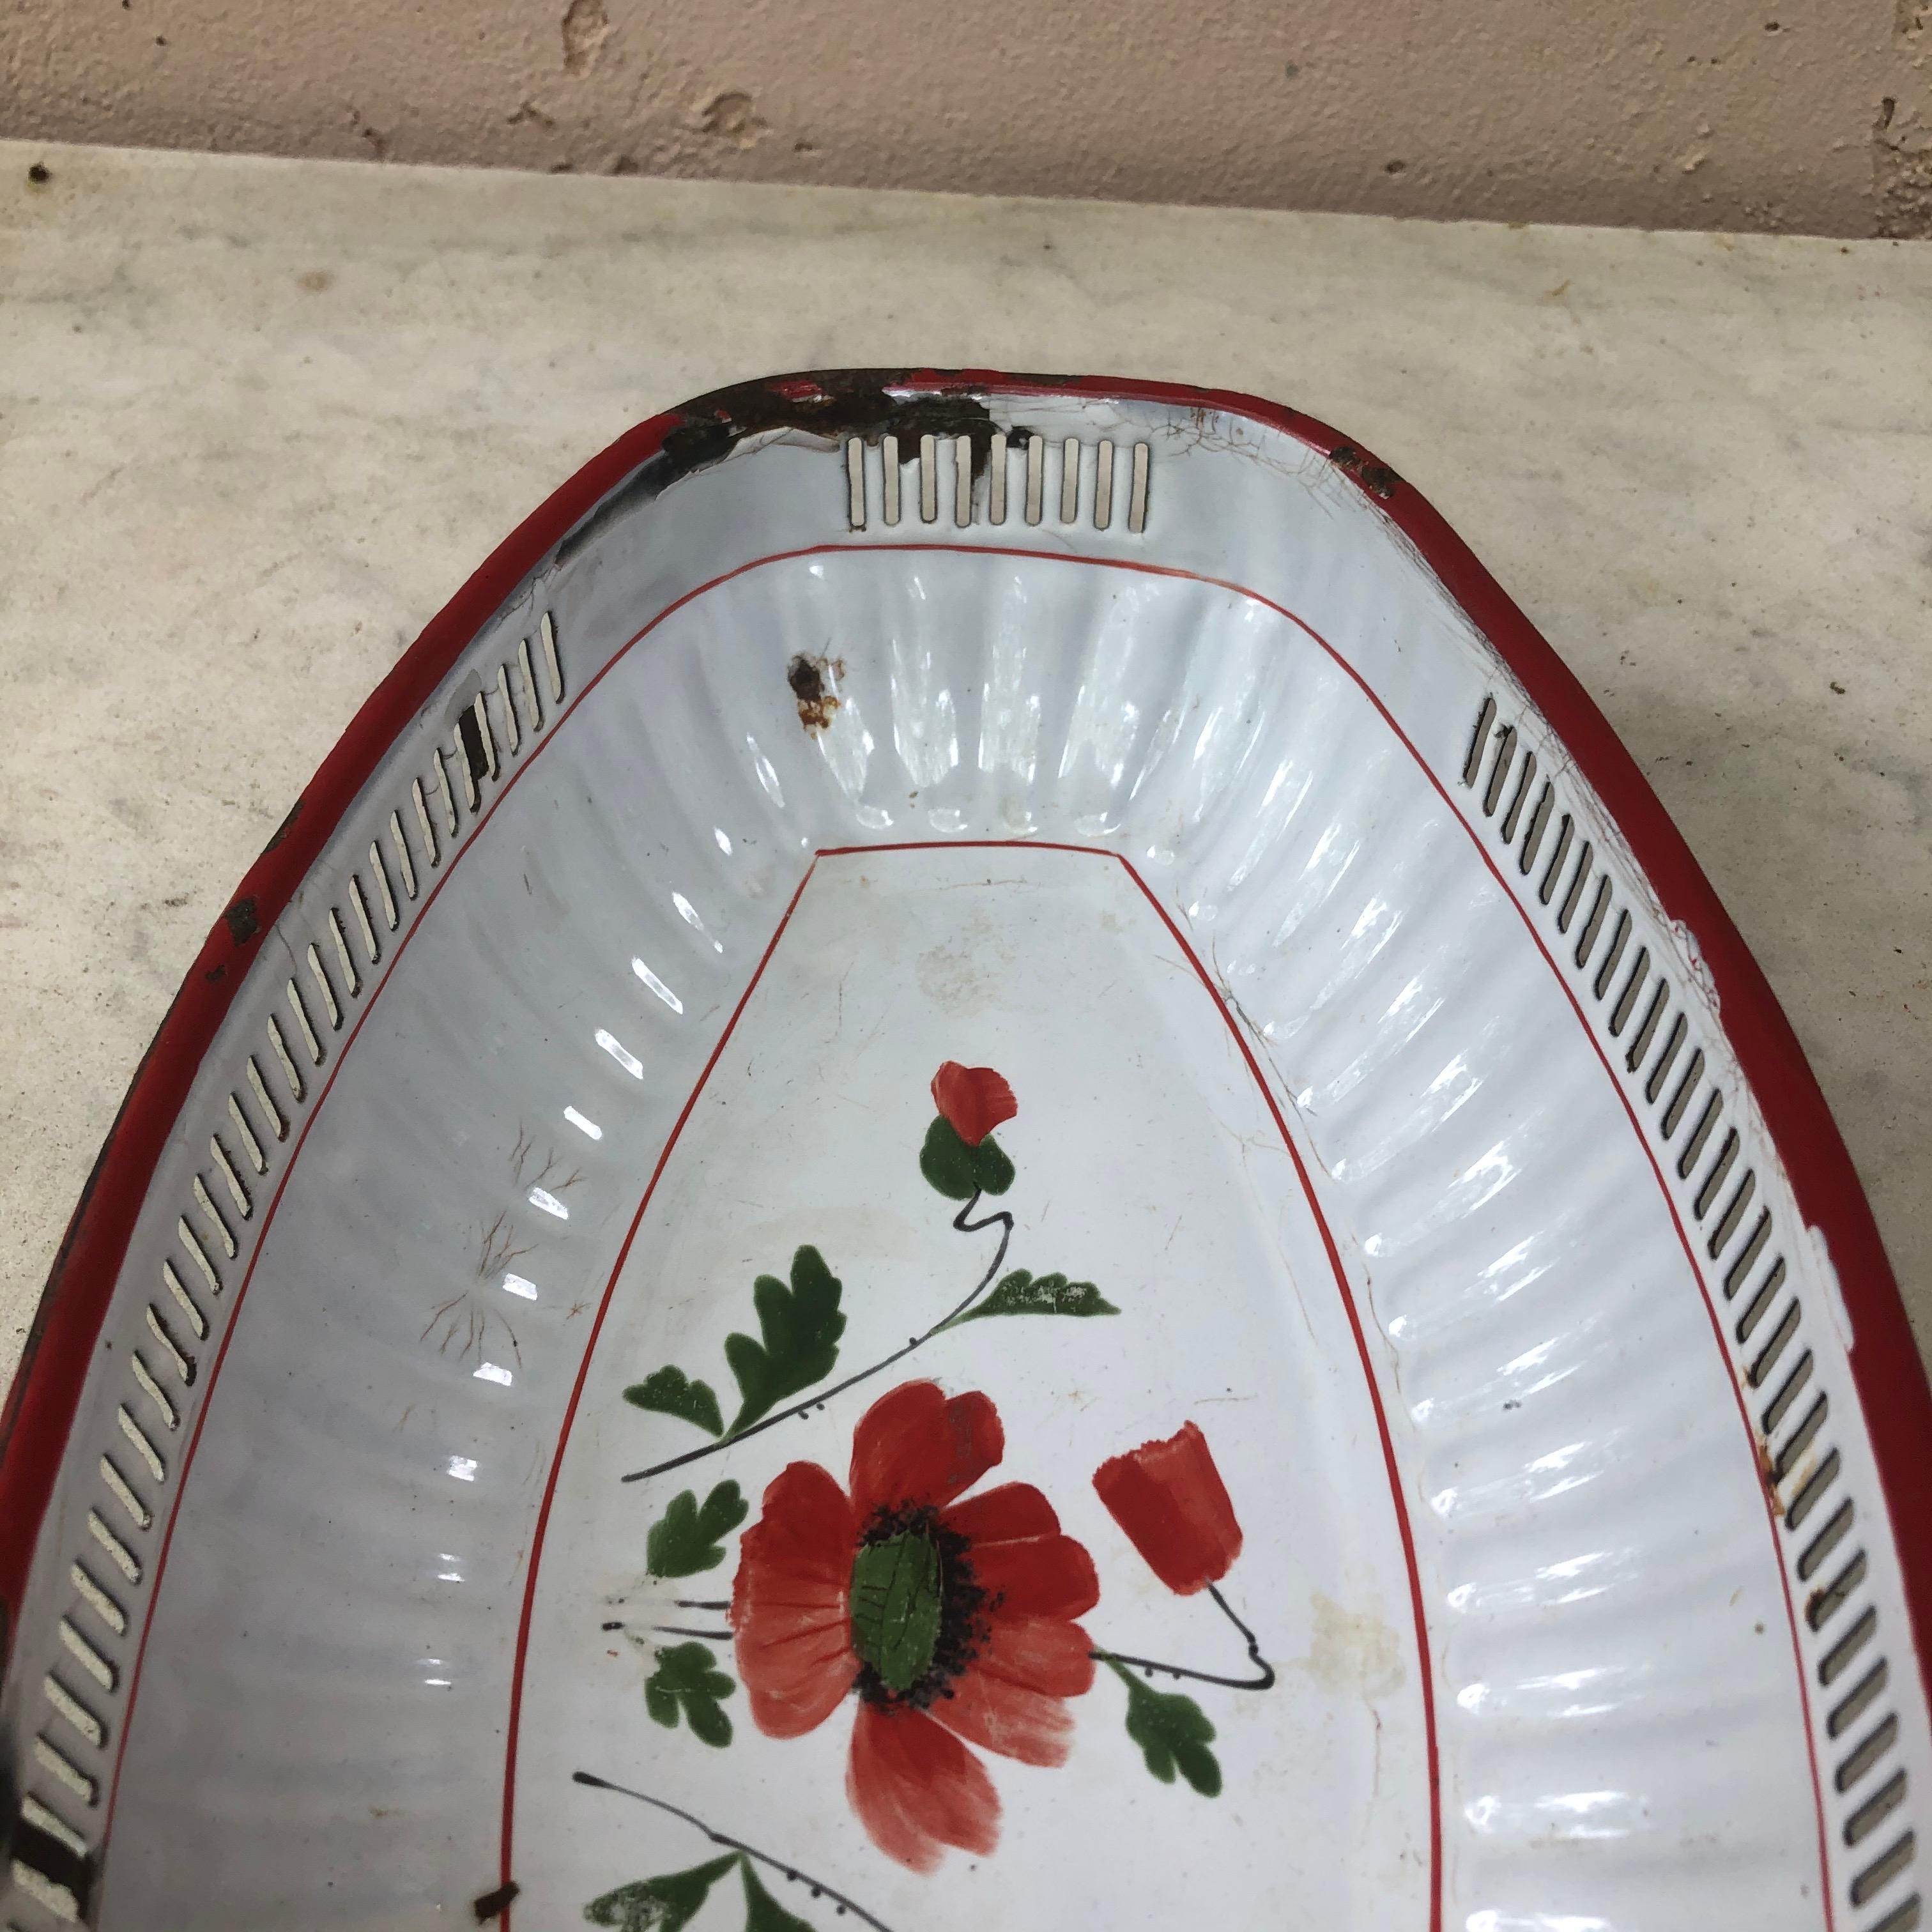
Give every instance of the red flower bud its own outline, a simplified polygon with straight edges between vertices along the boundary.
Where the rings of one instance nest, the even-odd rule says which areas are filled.
[[[968,1148],[977,1148],[996,1127],[1017,1114],[1017,1104],[1007,1081],[994,1069],[968,1066],[950,1060],[941,1066],[932,1082],[932,1092],[938,1111]]]
[[[1243,1547],[1243,1535],[1204,1435],[1191,1420],[1174,1436],[1144,1444],[1101,1465],[1092,1480],[1102,1503],[1160,1580],[1178,1594],[1194,1594],[1225,1576]]]

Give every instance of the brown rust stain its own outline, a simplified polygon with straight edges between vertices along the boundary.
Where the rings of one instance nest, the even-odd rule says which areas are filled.
[[[1354,446],[1346,442],[1337,445],[1329,452],[1329,460],[1338,467],[1354,477],[1370,494],[1384,501],[1392,497],[1402,481],[1398,474],[1388,466],[1374,460]]]
[[[800,652],[792,658],[787,668],[787,682],[794,697],[801,724],[808,734],[828,728],[841,703],[835,687],[846,670],[843,659],[823,656],[814,657]]]
[[[471,1904],[476,1922],[481,1925],[500,1918],[520,1894],[521,1886],[515,1880],[508,1880],[492,1890],[478,1896]]]
[[[238,946],[248,944],[260,929],[256,903],[253,896],[244,896],[232,903],[221,916],[235,944]]]

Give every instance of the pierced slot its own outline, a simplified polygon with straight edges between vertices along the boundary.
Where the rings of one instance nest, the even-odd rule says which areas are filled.
[[[1839,1454],[1834,1448],[1828,1453],[1815,1474],[1802,1486],[1786,1510],[1784,1520],[1786,1528],[1795,1531],[1800,1527],[1837,1478],[1841,1466]]]
[[[1814,1363],[1811,1351],[1805,1350],[1771,1402],[1767,1405],[1761,1418],[1762,1430],[1768,1439],[1780,1426],[1793,1402],[1810,1381]]]
[[[252,1203],[237,1169],[218,1135],[210,1135],[210,1152],[238,1212],[244,1221],[252,1217]]]
[[[1726,1271],[1723,1284],[1726,1300],[1733,1299],[1768,1241],[1771,1225],[1769,1210],[1762,1210],[1750,1237]]]
[[[1648,976],[1649,958],[1647,948],[1640,945],[1623,989],[1612,1010],[1608,1025],[1612,1037],[1620,1037],[1635,1006],[1636,1001]]]
[[[1802,1552],[1796,1568],[1800,1580],[1808,1582],[1817,1572],[1849,1529],[1855,1519],[1854,1506],[1848,1498],[1843,1502]]]
[[[446,831],[452,842],[458,835],[460,821],[442,751],[440,746],[431,748],[431,759],[434,782]]]
[[[1805,1618],[1811,1630],[1818,1630],[1841,1608],[1852,1592],[1865,1580],[1868,1567],[1865,1553],[1862,1550],[1856,1553],[1832,1582],[1814,1593],[1806,1605]]]
[[[1722,1094],[1714,1087],[1697,1124],[1677,1164],[1679,1179],[1688,1180],[1718,1118],[1722,1106]]]
[[[88,1520],[88,1532],[130,1585],[140,1585],[142,1573],[140,1564],[129,1549],[95,1510],[89,1510]]]
[[[55,1779],[90,1807],[96,1803],[97,1785],[44,1736],[37,1735],[33,1743],[35,1759]],[[25,1868],[16,1859],[13,1865],[16,1874]],[[70,1911],[68,1918],[77,1917],[77,1912]]]
[[[411,794],[423,842],[425,855],[432,868],[440,862],[438,845],[421,780],[412,778]],[[403,849],[406,860],[406,849],[405,846]],[[416,896],[412,890],[410,896]]]
[[[1778,1454],[1772,1466],[1773,1481],[1780,1484],[1795,1467],[1826,1419],[1828,1408],[1828,1398],[1822,1391],[1816,1398]]]
[[[287,1001],[312,1064],[320,1066],[323,1061],[323,1050],[296,980],[291,977],[286,982]],[[319,982],[326,987],[326,977],[322,974],[316,950],[311,944],[309,949],[310,968]],[[333,994],[330,997],[330,1008],[333,1010]]]
[[[559,640],[551,614],[546,610],[540,618],[539,629],[551,699],[554,705],[561,705],[566,692],[560,663]]]
[[[1688,1024],[1681,1011],[1675,1018],[1657,1061],[1645,1083],[1646,1099],[1653,1105],[1658,1100],[1665,1082],[1688,1035]],[[1664,1130],[1667,1136],[1670,1130],[1667,1126]]]
[[[918,458],[920,479],[920,515],[922,521],[928,524],[936,521],[938,515],[936,436],[930,433],[920,436]]]
[[[273,1052],[281,1069],[292,1098],[298,1103],[304,1097],[304,1088],[278,1019],[272,1013],[266,1019],[266,1028]],[[280,1138],[286,1137],[285,1129]]]
[[[866,503],[864,465],[864,443],[858,436],[847,438],[845,453],[848,492],[848,527],[855,532],[866,528]]]
[[[1072,524],[1078,518],[1081,465],[1081,444],[1076,438],[1069,436],[1063,442],[1059,520],[1064,524]]]
[[[973,483],[971,440],[963,435],[953,438],[955,483],[955,526],[965,529],[973,520]]]
[[[1143,534],[1146,525],[1149,485],[1150,446],[1143,441],[1133,446],[1128,528],[1130,534]]]
[[[158,1382],[137,1348],[130,1352],[130,1366],[136,1382],[154,1405],[166,1428],[172,1433],[178,1429],[179,1415],[172,1400]]]
[[[106,1731],[101,1720],[50,1672],[44,1678],[44,1691],[49,1703],[78,1733],[97,1750],[105,1747]]]
[[[1913,1833],[1908,1829],[1884,1853],[1854,1879],[1850,1888],[1852,1903],[1858,1906],[1865,1904],[1912,1862],[1916,1854],[1916,1840]]]
[[[1864,1713],[1888,1683],[1888,1664],[1881,1658],[1832,1710],[1827,1721],[1828,1734],[1834,1739],[1842,1736]]]
[[[479,774],[472,766],[472,776],[479,788],[484,776],[494,782],[500,773],[495,737],[484,694],[479,690],[474,699],[470,716],[474,721],[474,733],[465,734],[466,738],[472,736],[483,754],[483,770]],[[467,742],[465,747],[466,752],[472,748]]]
[[[1486,748],[1497,713],[1497,706],[1493,695],[1486,695],[1479,712],[1472,741],[1464,764],[1462,776],[1466,787],[1473,788],[1480,773],[1483,755]]]
[[[380,961],[380,950],[368,901],[368,896],[359,874],[352,874],[350,880],[350,899],[362,944],[364,958],[371,966]],[[376,848],[372,844],[370,850],[373,856]]]
[[[1694,1210],[1700,1220],[1708,1212],[1737,1158],[1742,1142],[1736,1130],[1728,1130],[1718,1154],[1694,1199]]]
[[[532,732],[541,729],[544,721],[544,713],[538,692],[528,638],[519,640],[518,660]],[[415,896],[412,886],[410,896]]]
[[[988,465],[989,523],[995,526],[1004,525],[1006,519],[1008,440],[1004,432],[995,431],[990,440]]]
[[[228,1099],[228,1110],[252,1169],[259,1176],[266,1174],[268,1171],[266,1154],[241,1102],[239,1095],[231,1092]]]
[[[1713,1260],[1718,1260],[1735,1234],[1756,1190],[1755,1170],[1747,1170],[1709,1238],[1707,1246],[1708,1256]]]
[[[882,436],[881,447],[884,478],[884,520],[889,527],[899,524],[902,514],[902,466],[897,436],[890,434]]]
[[[109,1490],[134,1522],[144,1532],[153,1527],[152,1510],[142,1501],[113,1460],[104,1454],[99,1460],[99,1471]]]
[[[149,1474],[158,1484],[166,1482],[167,1472],[161,1457],[124,1404],[118,1406],[117,1420],[121,1432],[148,1470]]]
[[[1603,999],[1634,928],[1628,910],[1619,911],[1607,952],[1600,964],[1594,983],[1594,992],[1598,999]]]
[[[1846,1820],[1844,1829],[1844,1842],[1849,1846],[1858,1844],[1899,1805],[1905,1794],[1907,1780],[1904,1770],[1898,1770]]]
[[[118,1675],[113,1666],[68,1618],[61,1618],[57,1628],[63,1646],[86,1673],[104,1689],[111,1692],[116,1688]]]
[[[399,812],[392,812],[390,816],[390,826],[393,845],[397,854],[399,868],[406,896],[412,902],[418,896],[417,880],[412,857]],[[422,808],[419,788],[416,788],[418,795],[416,800],[420,820],[427,828],[427,814]]]
[[[199,1308],[188,1293],[170,1260],[163,1260],[162,1271],[165,1285],[188,1319],[189,1325],[197,1340],[205,1340],[208,1325]]]
[[[70,1568],[70,1579],[81,1598],[110,1630],[118,1635],[126,1635],[128,1622],[124,1611],[83,1565],[76,1561]]]
[[[360,992],[360,978],[350,952],[346,932],[338,909],[330,907],[326,920],[341,968],[344,983],[349,994],[353,996]]]
[[[191,1190],[226,1258],[234,1259],[238,1251],[236,1240],[200,1174],[194,1175],[191,1183]]]
[[[1112,440],[1103,439],[1100,442],[1097,450],[1094,516],[1096,530],[1106,530],[1112,520],[1114,445]]]
[[[1626,1056],[1626,1069],[1634,1074],[1638,1070],[1648,1052],[1668,1001],[1670,988],[1667,980],[1660,973],[1644,1016]]]
[[[186,1353],[167,1327],[158,1309],[150,1303],[146,1308],[147,1322],[156,1340],[160,1343],[173,1370],[184,1386],[192,1386],[196,1374],[195,1359]]]
[[[1856,1784],[1897,1741],[1898,1726],[1896,1714],[1888,1713],[1838,1766],[1834,1777],[1835,1788],[1842,1793]]]
[[[1706,1062],[1700,1047],[1694,1049],[1684,1076],[1660,1124],[1666,1140],[1673,1137],[1700,1080]],[[1682,1172],[1688,1174],[1688,1166]]]
[[[1607,874],[1599,880],[1591,909],[1573,955],[1576,965],[1580,969],[1586,965],[1600,930],[1611,900],[1611,887]]]
[[[391,933],[398,929],[399,914],[378,842],[372,842],[369,848],[370,867],[376,882],[386,926]],[[400,838],[400,822],[392,812],[391,823]]]
[[[1526,878],[1532,872],[1553,805],[1554,794],[1552,788],[1546,781],[1539,794],[1538,802],[1526,830],[1519,862],[1520,873]]]
[[[1553,897],[1564,860],[1574,837],[1574,822],[1570,814],[1565,812],[1560,821],[1557,839],[1538,891],[1540,902],[1547,906]],[[1559,930],[1566,929],[1567,922],[1559,921]]]
[[[1538,762],[1534,752],[1526,753],[1517,782],[1499,829],[1499,838],[1506,846],[1514,842],[1525,802],[1538,769]]]
[[[1513,764],[1518,735],[1515,727],[1506,725],[1498,739],[1490,774],[1483,797],[1483,808],[1485,817],[1494,816],[1509,772]]]
[[[500,662],[497,670],[496,686],[499,699],[504,716],[509,751],[514,755],[520,751],[521,740],[520,724],[513,698],[507,665]]]
[[[1559,910],[1557,922],[1559,932],[1567,934],[1590,873],[1594,850],[1588,839],[1580,842],[1575,870],[1562,907]]]

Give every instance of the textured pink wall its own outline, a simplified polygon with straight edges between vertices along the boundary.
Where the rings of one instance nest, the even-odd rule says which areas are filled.
[[[1849,235],[1932,233],[1932,0],[1260,0],[1189,6],[1167,0],[0,0],[0,133],[30,136],[526,167],[1673,226],[1793,229]]]

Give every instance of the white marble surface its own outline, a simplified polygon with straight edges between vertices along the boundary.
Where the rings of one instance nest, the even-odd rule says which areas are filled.
[[[1426,492],[1575,667],[1656,784],[1784,1000],[1851,1145],[1923,1339],[1932,1334],[1932,244],[1400,223],[1376,219],[490,174],[0,145],[0,693],[10,753],[0,764],[0,1371],[11,1371],[61,1230],[140,1054],[225,896],[370,687],[504,532],[634,420],[713,386],[786,368],[908,362],[1095,370],[1238,386],[1297,404],[1369,445]]]

